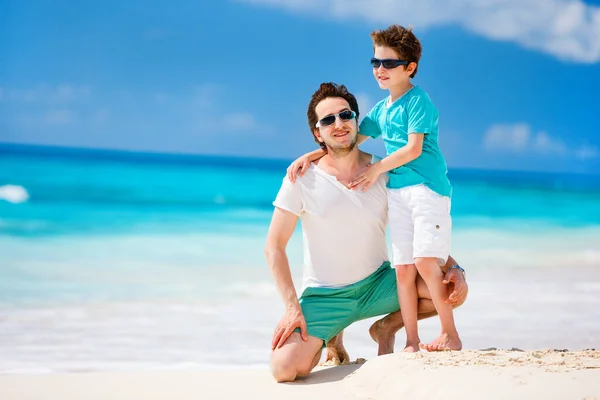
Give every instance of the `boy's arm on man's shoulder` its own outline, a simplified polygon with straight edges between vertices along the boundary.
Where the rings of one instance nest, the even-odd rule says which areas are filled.
[[[397,168],[414,160],[420,156],[422,152],[424,138],[424,134],[415,133],[408,135],[408,143],[404,146],[389,155],[379,162],[383,172],[387,172],[395,168]]]
[[[303,175],[308,169],[311,163],[318,160],[327,154],[323,148],[319,148],[303,155],[293,161],[287,169],[287,177],[291,180],[289,181],[295,182],[297,177]]]

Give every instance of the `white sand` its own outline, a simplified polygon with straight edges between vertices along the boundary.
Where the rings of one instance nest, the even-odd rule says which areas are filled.
[[[120,372],[33,375],[0,375],[0,400],[47,399],[73,400],[168,399],[303,399],[445,399],[555,399],[600,400],[600,351],[561,352],[557,351],[513,351],[481,350],[441,353],[397,354],[374,358],[366,363],[319,368],[308,377],[291,384],[276,384],[266,369],[240,369],[213,371],[176,371]]]

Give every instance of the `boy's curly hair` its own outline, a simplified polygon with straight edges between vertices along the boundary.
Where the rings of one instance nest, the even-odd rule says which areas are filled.
[[[413,62],[417,65],[410,77],[412,78],[416,75],[422,52],[422,47],[420,42],[412,31],[412,27],[406,28],[399,25],[392,25],[384,30],[372,31],[371,36],[374,46],[384,46],[393,49],[401,60],[408,60],[409,62]],[[402,66],[405,68],[408,66]]]

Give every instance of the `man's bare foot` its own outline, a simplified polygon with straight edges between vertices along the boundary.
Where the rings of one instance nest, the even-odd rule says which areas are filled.
[[[442,333],[439,337],[432,342],[428,344],[420,344],[421,349],[426,350],[430,352],[439,351],[457,351],[462,349],[462,342],[458,336],[450,336],[446,333]]]
[[[408,342],[407,340],[406,345],[403,351],[405,352],[412,353],[421,351],[419,346],[421,341],[412,342]]]
[[[383,355],[390,354],[394,352],[395,337],[395,331],[393,333],[385,316],[384,318],[377,321],[370,327],[369,332],[370,335],[375,342],[378,343],[378,356]]]
[[[341,365],[346,364],[350,362],[350,358],[343,344],[343,331],[327,343],[326,350],[326,359],[324,364],[331,365]]]

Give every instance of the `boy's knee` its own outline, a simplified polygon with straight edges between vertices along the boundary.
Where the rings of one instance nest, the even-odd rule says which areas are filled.
[[[416,258],[415,263],[416,268],[421,276],[426,280],[431,277],[437,276],[441,274],[441,270],[437,262],[437,258],[430,257],[426,258]]]
[[[395,268],[397,281],[400,283],[404,283],[408,282],[414,284],[416,278],[417,272],[414,264],[408,264],[406,265],[397,265],[393,268]]]

